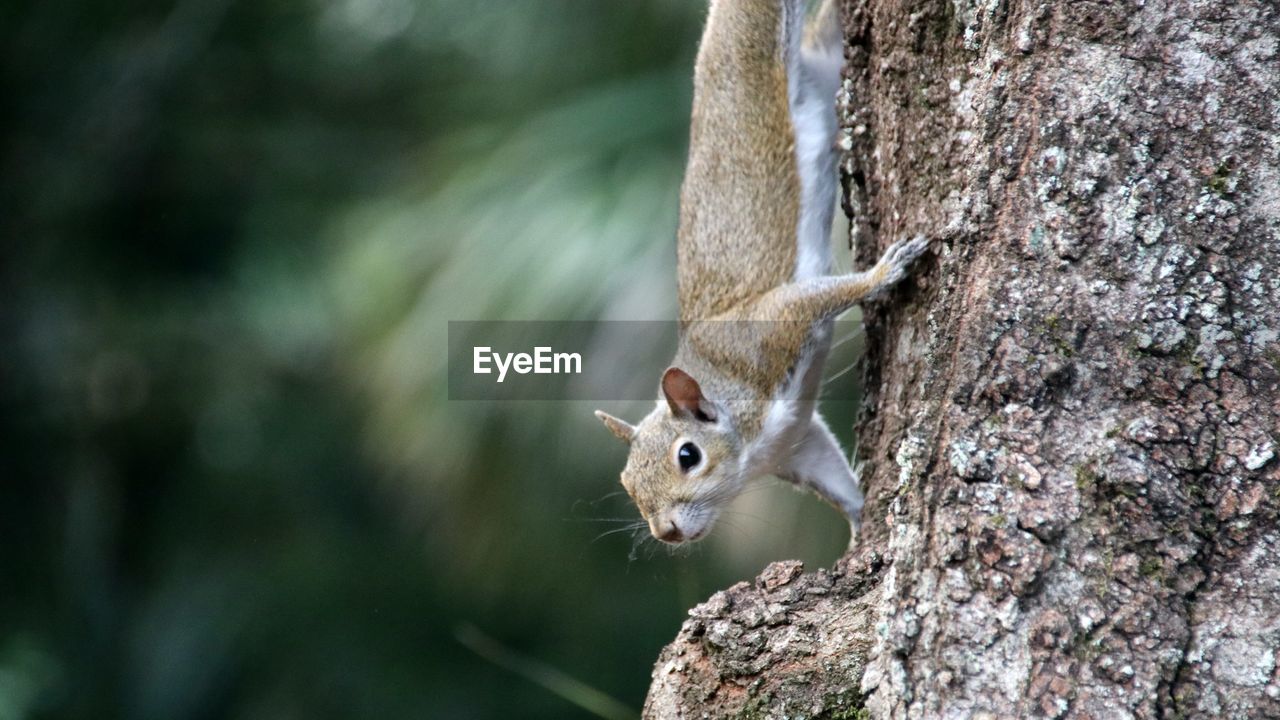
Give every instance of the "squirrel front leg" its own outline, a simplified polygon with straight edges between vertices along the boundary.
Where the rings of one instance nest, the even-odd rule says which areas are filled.
[[[809,426],[778,474],[780,478],[811,490],[841,511],[849,521],[851,529],[850,548],[854,546],[859,536],[860,516],[864,501],[858,474],[850,465],[834,436],[820,415],[815,412],[810,420]]]
[[[886,251],[871,270],[843,275],[811,278],[781,285],[760,297],[751,309],[751,314],[759,318],[790,321],[813,322],[836,316],[860,301],[877,298],[905,277],[909,266],[927,249],[928,243],[924,237],[918,236],[910,240],[897,242]]]

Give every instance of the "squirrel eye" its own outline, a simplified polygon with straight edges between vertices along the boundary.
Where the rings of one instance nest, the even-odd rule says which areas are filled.
[[[685,442],[679,449],[677,453],[678,461],[680,467],[682,471],[687,471],[696,466],[701,461],[701,453],[697,446],[690,442]]]

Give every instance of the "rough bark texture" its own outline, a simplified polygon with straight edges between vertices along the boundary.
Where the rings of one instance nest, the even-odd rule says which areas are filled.
[[[1119,2],[870,0],[846,5],[845,179],[860,257],[865,263],[893,239],[921,231],[937,239],[918,280],[868,312],[868,414],[859,429],[869,498],[863,547],[832,570],[804,576],[795,564],[774,564],[754,586],[738,585],[700,605],[656,664],[646,717],[1280,718],[1280,260],[1280,8],[1259,0],[1130,0]]]

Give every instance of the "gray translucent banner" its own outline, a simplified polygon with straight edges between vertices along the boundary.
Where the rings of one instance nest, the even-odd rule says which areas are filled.
[[[675,355],[679,328],[675,321],[451,321],[448,325],[448,399],[454,401],[577,400],[608,401],[655,400],[660,376]],[[784,322],[718,322],[710,331],[719,346],[736,348],[744,341],[758,342],[779,332]],[[850,354],[861,346],[860,323],[852,321],[836,322],[831,335],[837,348],[832,357],[842,365],[827,368],[826,376],[848,369]]]

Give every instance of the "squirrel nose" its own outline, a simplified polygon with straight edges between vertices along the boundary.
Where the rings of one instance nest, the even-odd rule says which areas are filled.
[[[684,540],[684,534],[672,520],[667,519],[663,519],[655,522],[651,529],[654,536],[660,540],[669,543],[678,543]]]

